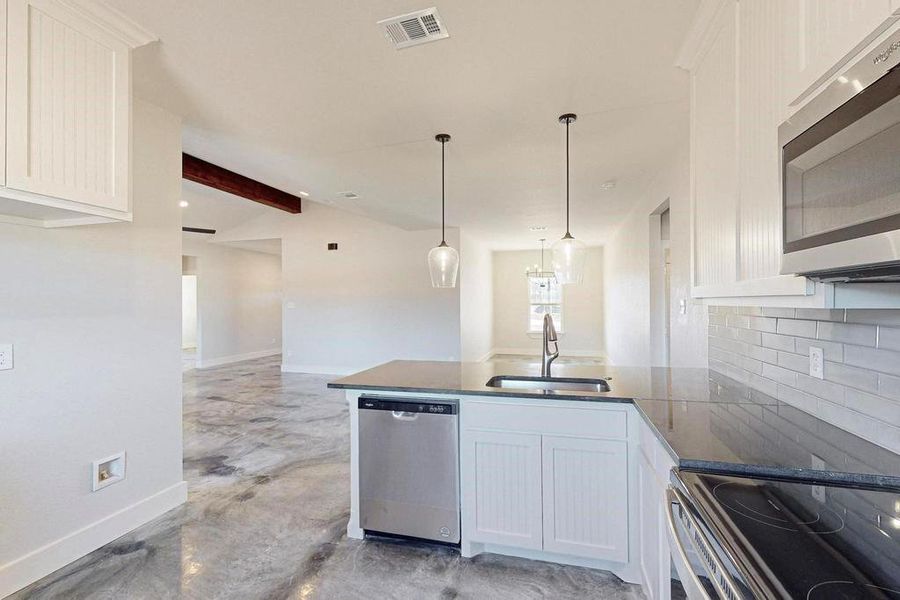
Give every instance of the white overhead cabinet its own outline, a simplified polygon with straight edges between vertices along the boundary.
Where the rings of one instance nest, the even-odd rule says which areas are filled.
[[[780,274],[782,239],[780,156],[777,128],[793,109],[788,103],[800,101],[896,19],[898,0],[705,0],[682,50],[677,64],[690,72],[691,106],[692,296],[703,298],[780,296],[783,303],[815,293],[815,286],[802,277]]]
[[[784,3],[785,45],[783,72],[785,106],[798,107],[867,44],[894,22],[900,10],[900,0],[792,0]]]
[[[2,106],[6,115],[3,136],[5,160],[3,187],[0,191],[0,220],[47,227],[131,220],[130,184],[131,126],[131,49],[154,38],[121,16],[96,3],[83,0],[0,0],[5,12],[5,81]]]

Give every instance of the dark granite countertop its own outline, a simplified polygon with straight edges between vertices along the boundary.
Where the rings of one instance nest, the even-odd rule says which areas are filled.
[[[900,489],[900,456],[800,410],[708,369],[649,368],[554,364],[554,377],[609,378],[611,392],[581,392],[502,389],[485,386],[487,380],[496,375],[536,375],[535,365],[519,362],[492,361],[476,363],[427,361],[394,361],[329,383],[329,387],[358,390],[439,393],[462,395],[517,397],[595,402],[632,402],[681,469],[728,474],[796,479],[829,483]]]

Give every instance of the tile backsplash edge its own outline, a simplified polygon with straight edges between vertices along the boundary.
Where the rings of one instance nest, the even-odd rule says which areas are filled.
[[[900,310],[811,309],[711,306],[709,310],[709,365],[711,369],[895,452],[900,453]],[[825,359],[824,380],[809,376],[809,346],[822,347]]]

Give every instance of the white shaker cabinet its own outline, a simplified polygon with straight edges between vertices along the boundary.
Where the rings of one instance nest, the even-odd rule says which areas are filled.
[[[543,548],[547,551],[625,563],[628,558],[628,507],[627,442],[551,436],[544,436],[542,440],[543,494]]]
[[[649,600],[671,600],[671,578],[673,577],[667,532],[666,502],[666,490],[668,486],[670,470],[675,466],[674,462],[656,438],[646,423],[641,423],[639,427],[640,433],[640,450],[637,463],[638,479],[638,499],[639,509],[638,524],[640,544],[640,572],[643,591]]]
[[[784,62],[782,75],[784,83],[783,104],[789,107],[788,112],[792,112],[814,94],[815,90],[857,54],[859,50],[888,27],[897,19],[900,6],[899,0],[782,0],[784,9],[783,17],[784,29]]]
[[[465,399],[460,406],[460,465],[463,553],[467,557],[483,551],[507,553],[539,559],[611,569],[624,579],[637,582],[636,532],[630,525],[634,519],[634,477],[629,469],[633,462],[633,410],[621,406],[557,400],[550,404],[523,399],[490,401]]]
[[[6,56],[5,107],[5,179],[0,194],[0,213],[8,220],[42,226],[54,226],[130,219],[131,91],[131,48],[153,39],[138,27],[102,5],[74,0],[0,0],[4,4],[7,24],[4,48]]]
[[[461,474],[462,488],[468,497],[464,500],[472,509],[463,513],[464,526],[470,533],[471,538],[480,542],[523,548],[538,549],[542,548],[541,491],[541,435],[488,431],[468,431],[463,433],[461,451],[463,463],[471,466]]]
[[[779,296],[804,296],[812,293],[814,288],[805,278],[779,275],[781,256],[781,202],[777,129],[782,117],[780,84],[783,0],[709,0],[703,3],[677,63],[689,71],[691,100],[692,295],[697,298]]]

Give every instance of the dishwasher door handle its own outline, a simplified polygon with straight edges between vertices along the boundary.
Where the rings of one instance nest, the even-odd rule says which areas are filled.
[[[396,420],[409,421],[415,421],[418,417],[418,413],[405,411],[392,411],[392,415]]]

